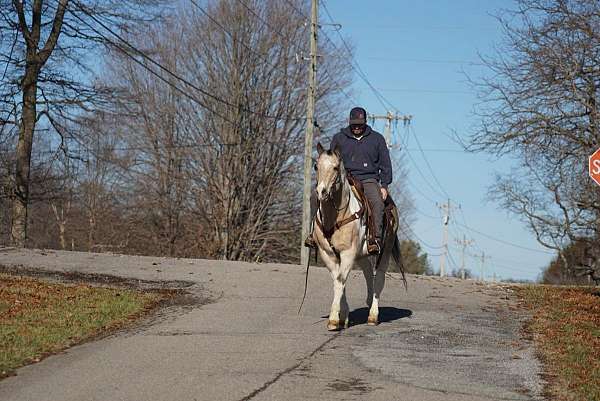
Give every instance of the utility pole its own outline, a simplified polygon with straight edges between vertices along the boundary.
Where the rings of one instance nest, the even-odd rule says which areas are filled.
[[[316,88],[317,54],[318,8],[318,0],[312,0],[311,13],[310,46],[310,56],[309,83],[307,101],[307,117],[305,143],[304,166],[303,208],[301,248],[301,265],[308,263],[309,253],[309,248],[304,247],[304,241],[310,231],[310,218],[311,214],[310,209],[310,197],[312,189],[311,177],[312,173],[312,163],[313,141],[315,122],[314,112],[315,108]]]
[[[448,225],[450,217],[450,199],[446,202],[448,203],[437,206],[444,212],[443,225],[443,242],[442,244],[443,248],[443,252],[440,259],[440,277],[444,277],[446,275],[445,270],[445,264],[448,252]]]
[[[464,235],[462,240],[455,240],[457,244],[461,246],[462,247],[461,268],[461,277],[464,281],[465,277],[465,253],[467,246],[468,246],[474,243],[474,241],[472,240],[467,240],[465,235]]]
[[[484,252],[482,250],[481,259],[481,270],[480,281],[485,281],[484,273],[485,267],[485,260],[490,258],[490,256],[486,256]]]
[[[372,114],[368,116],[374,125],[375,120],[381,119],[386,121],[384,131],[384,135],[388,148],[392,149],[392,134],[391,136],[392,128],[392,122],[396,121],[402,121],[406,124],[410,123],[413,115],[399,115],[398,113],[394,114],[392,112],[388,111],[386,115],[376,115]]]

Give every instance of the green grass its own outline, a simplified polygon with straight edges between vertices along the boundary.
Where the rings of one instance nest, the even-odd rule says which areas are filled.
[[[590,288],[574,287],[528,286],[519,290],[526,306],[532,310],[534,314],[529,329],[532,333],[549,380],[547,392],[549,397],[556,400],[580,401],[600,400],[600,293]]]
[[[15,369],[26,364],[38,361],[46,356],[88,339],[109,333],[126,324],[157,304],[164,296],[153,293],[144,293],[122,289],[99,288],[86,285],[66,285],[41,281],[28,278],[0,274],[0,377],[11,374]]]

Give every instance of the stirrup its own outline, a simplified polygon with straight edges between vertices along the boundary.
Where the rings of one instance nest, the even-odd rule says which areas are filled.
[[[369,239],[367,245],[367,250],[370,255],[379,255],[381,251],[381,245],[379,240],[377,239]]]

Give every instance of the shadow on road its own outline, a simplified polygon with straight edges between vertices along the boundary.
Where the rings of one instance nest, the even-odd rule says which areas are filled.
[[[413,312],[407,309],[401,309],[393,307],[379,307],[379,322],[382,323],[391,322],[400,319],[412,316]],[[367,323],[369,311],[368,307],[362,307],[350,312],[349,321],[350,319],[350,325],[353,326]]]

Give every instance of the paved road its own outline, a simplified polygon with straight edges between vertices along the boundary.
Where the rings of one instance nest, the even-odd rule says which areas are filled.
[[[470,281],[409,276],[407,293],[396,275],[389,276],[382,300],[381,324],[376,327],[366,326],[365,285],[361,272],[352,272],[347,293],[355,325],[339,333],[326,332],[326,319],[332,295],[331,281],[325,269],[311,268],[307,299],[300,316],[297,312],[304,284],[304,269],[293,265],[257,264],[49,251],[20,251],[0,248],[0,265],[43,270],[104,274],[143,280],[170,280],[186,289],[198,299],[210,300],[192,306],[168,308],[138,328],[72,348],[63,353],[18,370],[18,375],[0,381],[0,400],[80,401],[85,400],[374,400],[448,401],[457,400],[539,400],[539,366],[533,355],[531,344],[519,337],[519,330],[525,316],[517,310],[508,290],[498,286],[486,286]]]

